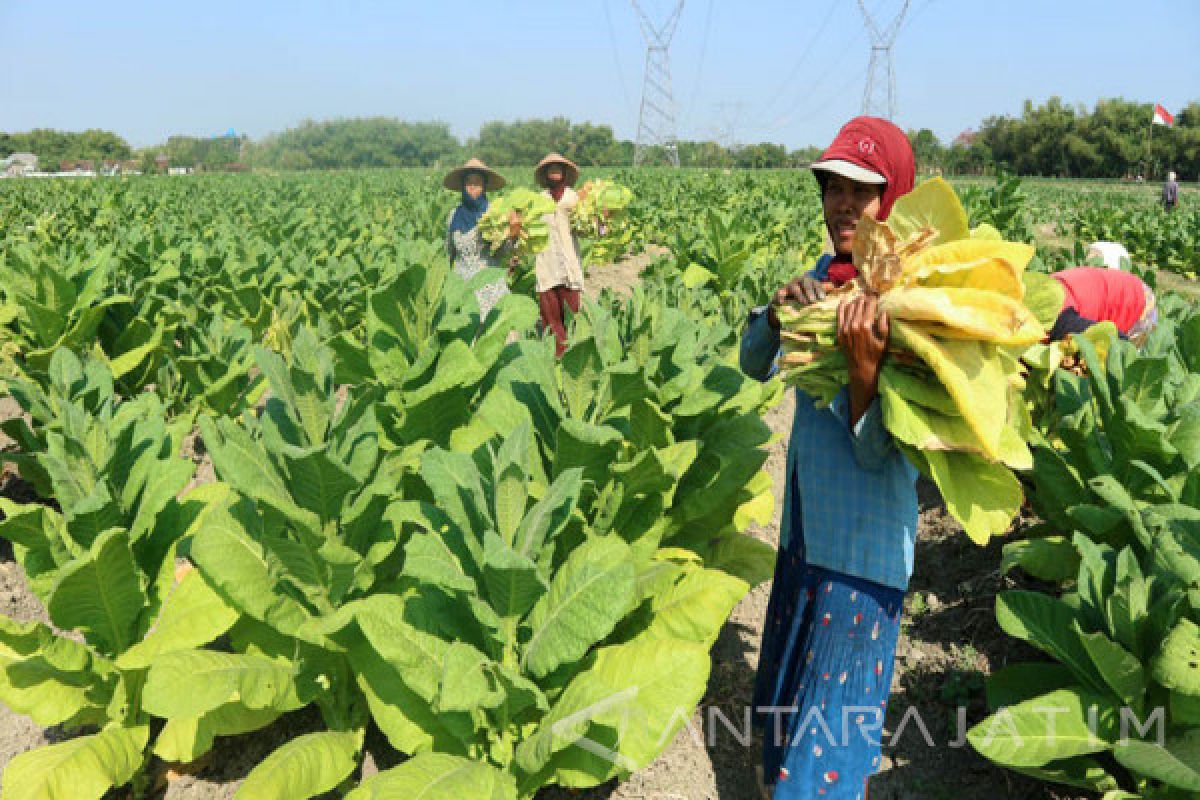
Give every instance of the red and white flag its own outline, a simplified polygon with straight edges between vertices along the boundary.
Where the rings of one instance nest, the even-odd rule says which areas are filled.
[[[1169,112],[1160,104],[1156,104],[1154,108],[1154,112],[1152,120],[1152,124],[1172,126],[1174,122],[1174,116]]]

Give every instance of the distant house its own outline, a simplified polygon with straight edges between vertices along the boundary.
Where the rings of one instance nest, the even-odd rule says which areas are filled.
[[[60,172],[82,174],[95,172],[95,162],[91,159],[66,159],[60,162]]]
[[[155,158],[155,164],[157,169],[160,173],[164,173],[168,172],[169,166],[169,159],[165,153],[159,153]]]
[[[14,153],[3,159],[0,159],[0,175],[15,177],[27,175],[37,171],[38,157],[31,153]]]
[[[968,148],[973,144],[978,135],[977,131],[971,129],[967,129],[958,135],[953,141],[952,146]]]
[[[192,167],[186,167],[183,166],[179,167],[168,167],[167,174],[172,176],[181,175],[189,175],[193,174],[194,170]]]
[[[224,165],[223,170],[229,172],[245,172],[249,169],[247,165],[241,162],[231,162]]]
[[[141,166],[141,162],[135,159],[127,160],[113,160],[107,159],[102,162],[101,174],[110,176],[136,174],[140,174]]]

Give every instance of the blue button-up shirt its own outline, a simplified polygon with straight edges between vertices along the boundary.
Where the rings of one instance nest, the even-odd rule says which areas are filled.
[[[829,407],[817,408],[811,396],[796,390],[796,406],[787,459],[787,481],[781,525],[781,550],[793,535],[802,535],[807,563],[905,590],[913,569],[918,510],[915,485],[917,472],[897,449],[885,426],[878,396],[857,423],[851,428],[848,388],[843,388]],[[765,306],[753,309],[741,341],[740,364],[746,374],[763,382],[776,374],[780,345],[780,333],[769,325]],[[821,280],[827,279],[829,257],[822,258],[810,273]]]

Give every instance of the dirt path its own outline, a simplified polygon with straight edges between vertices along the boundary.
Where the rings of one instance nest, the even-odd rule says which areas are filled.
[[[611,289],[618,294],[628,295],[633,287],[638,282],[641,271],[658,258],[671,252],[666,248],[661,246],[653,245],[641,254],[628,257],[608,265],[598,265],[589,267],[585,277],[585,296],[594,299],[605,289]]]

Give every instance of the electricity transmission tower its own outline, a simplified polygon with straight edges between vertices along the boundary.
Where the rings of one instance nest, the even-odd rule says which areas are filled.
[[[892,120],[896,114],[896,104],[895,73],[892,48],[911,0],[906,0],[893,21],[887,27],[881,27],[867,10],[864,0],[857,0],[871,37],[872,48],[863,102],[863,114]]]
[[[670,73],[668,50],[684,5],[683,0],[678,0],[665,22],[656,26],[638,0],[632,0],[647,47],[642,95],[634,159],[634,166],[640,166],[655,147],[662,147],[670,163],[675,167],[679,167],[675,110]]]

